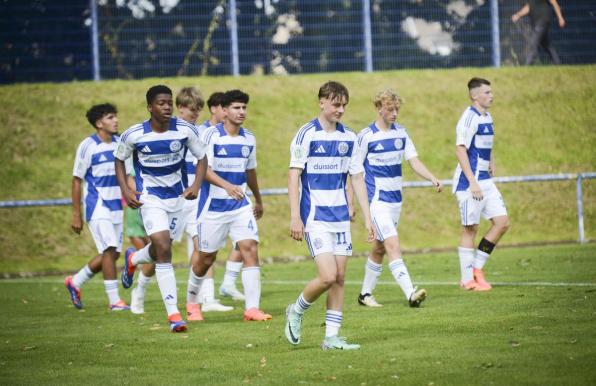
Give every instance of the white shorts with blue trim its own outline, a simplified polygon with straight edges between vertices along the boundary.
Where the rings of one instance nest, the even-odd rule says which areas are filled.
[[[305,232],[305,239],[310,253],[313,258],[315,258],[319,255],[326,253],[332,253],[333,255],[344,256],[351,256],[352,252],[351,231],[340,232],[318,231],[312,231],[310,232]]]
[[[163,231],[169,231],[171,239],[176,240],[179,234],[183,232],[185,220],[184,211],[180,210],[175,212],[170,212],[163,209],[162,208],[141,206],[140,211],[141,216],[147,235],[151,235]]]
[[[472,196],[471,192],[465,191],[456,192],[456,196],[458,201],[462,226],[466,226],[479,224],[481,215],[485,219],[490,219],[501,216],[507,216],[507,210],[501,194],[494,183],[490,179],[489,183],[483,183],[480,181],[483,197],[481,201],[475,200]]]
[[[399,204],[387,205],[377,204],[373,202],[370,207],[372,221],[375,228],[378,240],[382,242],[390,237],[398,235],[397,228],[399,221],[401,210],[401,203]]]
[[[245,210],[241,210],[232,220],[226,222],[216,221],[200,220],[197,226],[199,241],[199,251],[209,253],[214,252],[224,247],[228,234],[234,246],[238,242],[244,240],[254,240],[259,243],[258,227],[252,211],[252,207],[246,205]]]
[[[92,220],[88,222],[88,226],[99,253],[102,253],[110,247],[115,247],[117,252],[120,252],[122,248],[123,236],[123,223],[115,224],[108,220],[97,219],[99,220]]]

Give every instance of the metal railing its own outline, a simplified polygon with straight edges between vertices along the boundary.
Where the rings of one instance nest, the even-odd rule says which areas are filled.
[[[583,196],[582,181],[585,179],[596,179],[596,172],[585,172],[582,173],[547,174],[522,176],[512,176],[494,177],[493,181],[497,183],[543,182],[576,180],[576,201],[578,225],[578,243],[585,243]],[[67,197],[62,199],[22,200],[0,201],[0,208],[42,207],[45,206],[67,206],[72,204],[72,200]],[[272,188],[261,190],[261,196],[288,195],[287,188]],[[432,187],[433,185],[427,181],[406,181],[402,184],[404,188],[413,188]],[[447,180],[440,180],[444,186],[451,186],[453,183],[451,179]]]

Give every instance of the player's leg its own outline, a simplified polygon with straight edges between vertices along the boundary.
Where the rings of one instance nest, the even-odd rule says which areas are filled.
[[[328,291],[327,296],[326,325],[325,338],[321,346],[324,350],[337,349],[348,350],[359,349],[360,345],[347,343],[346,339],[339,336],[339,331],[343,318],[344,289],[345,283],[345,276],[348,256],[352,255],[352,248],[350,232],[336,232],[336,239],[334,243],[334,258],[336,266],[336,273],[335,280],[331,285]]]
[[[482,287],[490,289],[491,285],[486,281],[483,269],[496,245],[509,228],[510,224],[505,205],[500,193],[493,183],[484,193],[486,202],[482,212],[482,216],[491,220],[491,226],[479,243],[475,253],[474,264],[474,278]]]
[[[458,202],[460,213],[460,218],[462,226],[460,240],[458,250],[461,277],[460,286],[467,290],[479,290],[479,285],[474,279],[473,269],[474,257],[474,245],[483,206],[484,199],[480,201],[474,199],[470,192],[457,192],[456,195]]]
[[[141,268],[137,277],[136,285],[133,289],[131,293],[131,312],[135,314],[144,314],[144,301],[147,288],[151,282],[152,278],[155,274],[155,264],[151,263],[146,263],[141,265]]]
[[[102,267],[102,253],[95,256],[83,267],[75,274],[71,276],[67,276],[64,281],[66,287],[69,293],[71,301],[75,307],[79,309],[83,308],[80,289],[85,283],[93,278],[95,274],[101,271]]]
[[[364,277],[361,289],[357,300],[360,305],[372,307],[382,307],[382,305],[377,302],[373,294],[375,288],[382,271],[382,265],[383,257],[385,253],[385,249],[382,242],[375,240],[371,249],[370,255],[366,261]]]
[[[396,235],[385,239],[384,243],[387,253],[389,262],[388,266],[395,280],[398,284],[407,300],[410,307],[418,307],[425,299],[427,295],[425,288],[419,290],[413,286],[412,280],[402,255],[399,241],[399,237]]]
[[[109,309],[113,311],[129,310],[131,308],[119,297],[116,265],[116,261],[119,257],[122,248],[123,224],[114,224],[108,221],[99,221],[98,223],[103,242],[107,248],[104,250],[102,258],[102,267],[105,290],[109,300]]]
[[[234,300],[239,301],[244,301],[245,297],[243,293],[237,289],[236,283],[237,279],[241,272],[243,266],[241,254],[237,245],[234,245],[230,252],[226,264],[226,269],[223,281],[219,289],[220,296],[230,297]]]

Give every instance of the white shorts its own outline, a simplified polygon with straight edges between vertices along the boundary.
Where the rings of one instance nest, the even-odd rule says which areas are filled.
[[[198,208],[198,200],[196,199],[194,200],[186,200],[184,204],[182,216],[182,220],[185,224],[181,224],[183,229],[178,233],[177,238],[173,241],[180,242],[185,232],[190,239],[198,235],[197,232],[197,217],[196,219]]]
[[[175,240],[180,232],[182,233],[184,225],[184,214],[183,210],[175,212],[169,212],[163,209],[154,207],[147,207],[141,206],[140,212],[144,227],[148,236],[155,233],[167,230],[170,232],[170,238]]]
[[[397,230],[397,224],[398,226],[401,210],[401,204],[388,206],[389,205],[376,205],[373,203],[370,207],[372,221],[377,233],[377,240],[382,242],[387,238],[398,235]]]
[[[235,246],[238,241],[245,240],[254,240],[259,243],[258,227],[251,208],[249,206],[249,210],[242,211],[230,221],[226,222],[208,221],[202,220],[198,222],[199,251],[209,253],[214,252],[224,247],[228,234]]]
[[[115,224],[108,220],[92,220],[88,222],[88,226],[97,248],[98,252],[102,253],[110,247],[115,247],[117,252],[120,252],[122,248],[123,236],[123,223]]]
[[[315,232],[305,232],[305,237],[311,256],[314,258],[319,255],[325,253],[332,253],[333,255],[346,256],[351,256],[352,252],[351,231],[339,232],[313,231]]]
[[[456,192],[456,196],[458,201],[460,212],[461,221],[462,225],[466,226],[479,224],[481,215],[485,219],[491,219],[500,216],[507,216],[507,212],[505,204],[499,191],[494,183],[491,183],[482,188],[483,199],[480,201],[473,199],[471,192],[467,191],[463,192]]]

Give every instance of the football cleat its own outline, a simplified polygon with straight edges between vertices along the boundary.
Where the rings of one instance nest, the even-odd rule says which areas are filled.
[[[138,287],[134,287],[132,291],[131,296],[131,300],[130,309],[133,314],[143,314],[144,312],[144,294],[142,290],[141,291]]]
[[[238,301],[244,301],[245,297],[243,293],[239,291],[236,287],[229,286],[225,286],[221,285],[219,289],[219,294],[222,296],[227,297],[231,297],[233,300]]]
[[[345,337],[340,337],[336,336],[326,337],[320,347],[324,350],[356,350],[360,348],[360,344],[351,344],[347,343]]]
[[[378,308],[378,307],[382,307],[384,305],[377,303],[377,302],[373,295],[369,293],[365,293],[367,294],[359,294],[358,299],[358,303],[363,306],[373,307]]]
[[[211,311],[220,312],[225,312],[230,311],[234,309],[234,307],[221,304],[218,299],[214,299],[203,303],[201,307],[202,312],[213,312]]]
[[[132,257],[136,251],[134,248],[130,247],[131,248],[126,249],[125,254],[124,267],[122,271],[121,278],[122,285],[126,289],[131,287],[133,283],[134,275],[136,268],[132,263]]]
[[[112,311],[119,311],[130,310],[130,308],[123,300],[119,300],[118,302],[109,305],[109,310]]]
[[[256,308],[251,308],[247,310],[244,313],[243,319],[246,321],[262,321],[271,320],[272,316],[269,314],[267,314],[260,310]]]
[[[301,327],[302,319],[303,315],[296,312],[294,308],[294,303],[287,305],[286,311],[286,315],[285,334],[287,339],[290,344],[294,345],[298,345],[300,342],[301,331]]]
[[[81,291],[77,288],[76,288],[72,282],[72,276],[69,276],[65,278],[64,283],[70,295],[70,298],[72,303],[74,307],[78,309],[82,309],[83,307],[81,300]]]
[[[409,306],[413,308],[415,308],[419,307],[422,302],[426,299],[427,293],[425,289],[417,290],[417,288],[415,288],[409,299]]]
[[[187,319],[190,321],[203,321],[204,319],[201,311],[201,307],[199,304],[195,303],[187,303],[186,305],[187,315]]]
[[[485,279],[484,272],[480,269],[473,268],[473,272],[475,281],[479,284],[479,289],[475,289],[478,291],[487,291],[491,289],[492,287]]]
[[[478,283],[473,279],[465,283],[464,282],[460,282],[460,287],[463,289],[472,291],[476,289],[478,287]]]
[[[168,316],[168,320],[170,324],[170,328],[171,332],[183,332],[187,330],[187,323],[183,320],[182,319],[180,313],[176,313]]]

